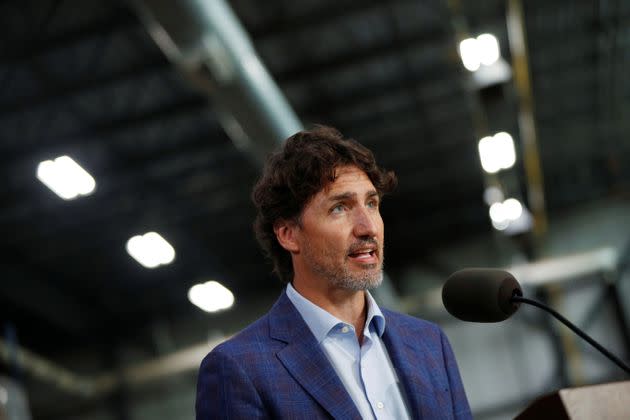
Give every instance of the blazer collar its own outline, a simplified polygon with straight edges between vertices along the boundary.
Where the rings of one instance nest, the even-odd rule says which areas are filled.
[[[389,354],[390,359],[402,384],[402,390],[406,398],[408,409],[412,418],[419,419],[423,418],[419,410],[422,403],[422,398],[419,391],[424,387],[422,378],[416,374],[420,365],[415,362],[414,354],[401,337],[398,325],[386,314],[387,327],[382,338]]]
[[[403,385],[410,413],[414,419],[430,419],[435,417],[435,411],[431,411],[435,404],[435,397],[439,406],[448,407],[450,395],[448,392],[435,392],[441,389],[441,385],[432,381],[436,374],[429,369],[443,369],[444,362],[441,355],[430,350],[423,342],[423,338],[416,333],[410,334],[407,328],[400,324],[400,319],[388,311],[384,311],[387,325],[383,338],[386,347],[397,374]]]
[[[287,345],[277,353],[277,357],[297,382],[327,411],[335,418],[344,419],[361,419],[360,415],[353,402],[331,364],[308,327],[297,310],[283,291],[280,297],[269,313],[269,329],[271,338],[285,342]]]

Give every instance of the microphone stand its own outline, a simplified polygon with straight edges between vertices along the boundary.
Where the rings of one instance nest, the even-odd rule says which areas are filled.
[[[510,302],[520,302],[535,306],[548,312],[595,348],[612,361],[627,373],[630,374],[630,367],[627,365],[620,359],[611,353],[588,335],[552,308],[537,301],[523,297],[516,292],[510,299]]]

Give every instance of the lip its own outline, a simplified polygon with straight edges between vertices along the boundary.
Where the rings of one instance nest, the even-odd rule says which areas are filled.
[[[362,248],[351,252],[347,257],[351,260],[358,263],[363,264],[372,264],[377,263],[379,259],[377,249],[372,247]]]
[[[350,250],[352,251],[348,254],[367,253],[374,252],[378,249],[374,246],[370,246],[370,247],[359,248],[355,250]]]

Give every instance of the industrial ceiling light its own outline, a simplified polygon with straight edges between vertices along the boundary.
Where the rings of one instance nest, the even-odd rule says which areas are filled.
[[[207,312],[215,312],[230,308],[234,302],[234,296],[231,291],[216,281],[209,281],[202,284],[196,284],[189,289],[188,298],[194,305]]]
[[[513,198],[509,198],[503,202],[503,211],[507,219],[512,221],[518,219],[522,215],[523,209],[522,205],[519,200]]]
[[[469,38],[460,42],[459,47],[460,56],[462,60],[464,67],[469,71],[473,72],[479,69],[480,65],[480,60],[478,50],[477,40],[474,38]]]
[[[462,62],[465,68],[472,72],[478,71],[481,65],[488,66],[493,65],[500,57],[500,50],[498,40],[494,35],[486,33],[480,35],[476,38],[468,38],[460,42],[459,47],[459,51]]]
[[[76,199],[79,196],[85,196],[90,194],[95,190],[96,184],[94,178],[70,157],[64,155],[52,160],[48,160],[40,162],[37,169],[37,178],[60,197],[66,200]]]
[[[508,219],[502,202],[498,202],[491,205],[489,209],[489,214],[493,227],[498,230],[505,230],[509,224],[509,219]]]
[[[500,52],[498,40],[494,35],[486,33],[487,34],[482,34],[477,37],[477,41],[479,54],[479,59],[481,64],[487,66],[494,64],[498,60],[500,56]]]
[[[481,139],[478,144],[478,149],[482,167],[487,173],[495,173],[502,169],[508,169],[512,167],[516,161],[516,157],[513,138],[508,133],[504,132],[500,132],[492,136],[488,136]]]
[[[131,238],[127,241],[126,248],[127,252],[137,261],[146,268],[155,268],[161,265],[166,265],[171,263],[175,257],[175,250],[162,236],[155,232],[149,232],[142,235],[137,235]]]
[[[490,206],[489,213],[493,227],[498,230],[505,231],[509,234],[521,233],[531,229],[532,225],[531,216],[527,210],[521,203],[520,201],[514,198],[509,198],[502,202],[496,202]]]

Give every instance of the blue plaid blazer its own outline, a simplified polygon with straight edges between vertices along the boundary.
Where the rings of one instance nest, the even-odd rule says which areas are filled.
[[[267,314],[234,337],[218,346],[204,358],[201,364],[197,383],[196,420],[225,419],[361,419],[360,415],[338,376],[298,311],[283,292],[279,299]],[[447,339],[439,327],[426,321],[382,309],[386,322],[383,339],[397,374],[401,381],[410,414],[414,419],[468,419],[472,417],[453,353]]]

